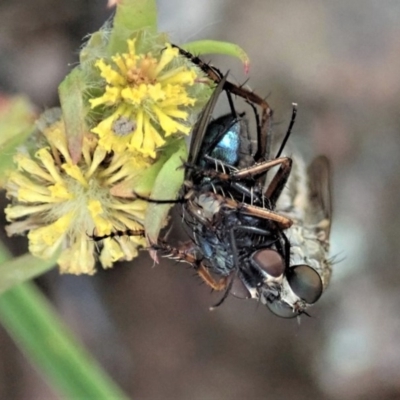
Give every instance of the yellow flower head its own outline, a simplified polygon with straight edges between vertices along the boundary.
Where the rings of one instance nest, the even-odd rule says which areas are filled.
[[[195,66],[189,68],[187,62],[179,54],[179,50],[168,44],[156,54],[148,53],[139,55],[136,50],[136,39],[130,39],[128,43],[128,52],[114,56],[109,63],[100,58],[95,64],[106,83],[104,95],[90,100],[92,109],[99,106],[111,109],[109,116],[102,120],[98,124],[92,131],[100,136],[99,144],[107,150],[122,151],[127,148],[131,150],[135,150],[154,158],[156,149],[164,145],[166,137],[176,134],[187,134],[191,131],[190,111],[197,100],[188,94],[188,88],[194,84],[197,77]]]
[[[112,232],[130,230],[137,232],[138,236],[106,238],[103,242],[99,257],[100,261],[104,268],[111,267],[114,262],[120,260],[130,260],[137,255],[138,247],[145,245],[145,238],[141,235],[147,204],[141,200],[134,199],[132,195],[135,180],[150,164],[149,160],[138,154],[126,151],[122,154],[110,153],[98,145],[98,139],[95,135],[88,133],[83,138],[81,159],[77,164],[73,163],[68,149],[63,120],[58,119],[42,127],[45,140],[33,156],[21,151],[14,157],[19,170],[11,172],[6,187],[8,196],[14,202],[6,208],[6,219],[12,223],[6,228],[10,235],[28,231],[30,253],[41,258],[50,258],[61,247],[62,251],[58,261],[62,273],[83,274],[93,274],[95,270],[95,254],[98,246],[89,236],[93,234],[100,236],[108,235]]]

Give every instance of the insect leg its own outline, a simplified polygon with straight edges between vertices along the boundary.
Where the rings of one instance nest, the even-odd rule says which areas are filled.
[[[264,235],[268,236],[271,232],[256,227],[248,226],[237,226],[230,229],[229,236],[233,259],[233,264],[235,267],[235,271],[228,277],[223,278],[225,284],[224,288],[219,290],[226,289],[222,297],[211,309],[211,310],[221,305],[225,301],[229,294],[232,288],[234,281],[238,276],[240,270],[241,270],[238,251],[238,248],[236,240],[235,234],[238,230],[254,234]],[[276,240],[275,238],[270,245],[272,245]]]
[[[276,222],[277,226],[281,229],[286,229],[290,227],[294,222],[289,218],[274,212],[268,209],[263,208],[243,203],[238,203],[237,208],[243,212],[249,215],[258,217],[262,218]]]
[[[263,208],[236,201],[236,200],[219,195],[212,192],[205,192],[204,196],[210,197],[215,199],[217,203],[226,208],[239,211],[245,214],[269,220],[276,222],[277,226],[281,229],[286,229],[290,227],[293,223],[291,219],[283,215],[277,213],[266,208]]]
[[[276,159],[257,164],[253,166],[233,173],[231,178],[242,179],[252,175],[258,175],[267,171],[271,168],[280,165],[279,169],[265,191],[264,195],[270,202],[273,208],[275,204],[285,186],[291,171],[292,165],[292,160],[287,157],[283,157]]]
[[[292,159],[284,157],[286,158],[281,158],[282,162],[279,169],[276,173],[269,185],[264,194],[266,198],[270,201],[271,205],[274,207],[284,188],[286,184],[290,174],[292,166]]]
[[[228,282],[228,278],[230,277],[224,277],[217,280],[211,275],[208,269],[202,264],[204,263],[200,263],[199,267],[196,270],[197,273],[204,282],[214,290],[217,291],[221,291],[227,288]]]
[[[284,138],[278,151],[275,158],[276,158],[280,157],[282,153],[287,141],[290,136],[296,117],[297,113],[297,103],[292,103],[292,114],[289,126]]]
[[[150,203],[163,204],[181,204],[186,202],[188,200],[180,196],[178,199],[153,199],[146,196],[139,195],[138,193],[134,192],[135,197],[138,199],[146,201]]]
[[[217,280],[212,276],[207,267],[205,267],[201,260],[197,259],[194,251],[193,246],[183,245],[179,247],[173,247],[165,243],[160,243],[152,245],[152,249],[156,250],[160,250],[165,253],[168,253],[164,255],[168,258],[173,259],[179,262],[185,262],[191,265],[202,280],[210,287],[214,290],[219,291],[223,290],[226,288],[228,277],[220,278],[222,279]]]
[[[88,235],[89,238],[96,242],[99,241],[109,238],[119,237],[126,236],[140,236],[144,237],[145,235],[145,231],[141,229],[134,230],[130,229],[126,229],[128,230],[120,230],[114,231],[109,234],[98,236],[93,233],[92,235]]]
[[[278,165],[284,165],[285,171],[290,163],[291,168],[291,159],[286,157],[281,157],[283,158],[278,158],[273,160],[265,161],[254,165],[250,167],[241,169],[232,173],[231,175],[232,179],[238,180],[247,178],[251,176],[256,176],[264,173],[270,169]],[[289,171],[290,174],[290,168]]]
[[[167,258],[173,259],[179,262],[185,262],[191,265],[196,269],[196,265],[200,262],[197,258],[193,247],[191,241],[189,245],[186,243],[179,247],[173,247],[164,242],[160,242],[156,244],[155,243],[151,245],[151,249],[157,251],[162,251]]]
[[[268,140],[271,127],[271,121],[273,112],[267,101],[248,89],[238,86],[228,81],[224,83],[223,89],[242,98],[251,105],[256,103],[262,110],[260,129],[258,129],[258,149],[254,159],[259,160],[264,159],[268,156],[267,151],[269,147]],[[174,47],[178,48],[180,53],[202,69],[209,77],[213,81],[218,84],[221,80],[223,75],[218,69],[205,63],[198,57],[194,56],[189,52],[174,45]]]
[[[264,194],[264,195],[270,202],[273,206],[279,197],[286,183],[291,171],[292,165],[292,159],[286,157],[276,159],[256,164],[253,166],[229,173],[224,173],[217,171],[214,169],[206,169],[194,166],[190,166],[191,169],[201,172],[202,176],[218,180],[224,182],[230,182],[232,187],[243,194],[249,195],[249,192],[244,189],[246,189],[245,185],[240,185],[240,180],[263,174],[273,167],[280,165],[279,169],[272,180]]]

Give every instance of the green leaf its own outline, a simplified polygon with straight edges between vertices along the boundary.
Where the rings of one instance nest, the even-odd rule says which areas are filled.
[[[32,128],[36,117],[33,110],[34,106],[28,99],[22,96],[0,96],[0,145],[0,150],[3,145],[9,141],[14,139],[16,135],[20,134],[20,133]]]
[[[0,186],[4,185],[7,172],[9,169],[13,168],[13,157],[18,146],[25,142],[25,141],[34,130],[34,118],[33,107],[28,100],[22,97],[16,96],[17,97],[2,98],[0,102]]]
[[[137,180],[134,181],[134,191],[139,194],[143,196],[149,196],[155,184],[155,181],[160,171],[165,163],[171,156],[173,151],[177,151],[175,147],[171,146],[165,149],[164,149],[162,154],[155,163],[141,173]]]
[[[126,40],[131,37],[133,32],[144,29],[152,31],[155,33],[157,29],[157,15],[156,0],[123,0],[118,4],[109,43],[109,50],[110,54],[120,53],[126,51]]]
[[[72,160],[76,163],[78,162],[81,156],[81,151],[83,136],[87,130],[87,126],[85,121],[86,111],[83,97],[87,87],[81,70],[78,67],[73,69],[60,85],[58,89],[65,127],[68,143],[69,150]]]
[[[81,50],[79,56],[80,64],[80,68],[81,68],[86,80],[90,82],[91,88],[99,86],[100,88],[103,84],[103,79],[99,73],[99,69],[95,65],[96,61],[107,56],[108,37],[108,33],[105,29],[101,29],[98,31],[93,33],[84,45]]]
[[[98,364],[76,339],[60,319],[52,306],[34,284],[26,282],[6,292],[0,296],[0,319],[3,325],[23,353],[38,369],[44,376],[45,380],[49,382],[60,394],[59,398],[72,399],[85,399],[108,400],[112,399],[127,400],[128,398],[105,373]],[[12,257],[5,250],[0,248],[0,262],[4,262]]]
[[[176,199],[179,192],[183,184],[184,176],[183,160],[187,160],[187,151],[184,139],[180,139],[176,144],[175,150],[171,157],[166,161],[156,179],[154,185],[151,195],[151,199],[165,200]],[[151,243],[156,243],[161,229],[165,226],[168,213],[173,204],[161,204],[149,203],[147,211],[144,225],[147,236]]]
[[[38,259],[30,254],[26,254],[2,263],[0,266],[0,294],[14,286],[23,282],[34,278],[40,275],[55,266],[58,254],[49,260]]]
[[[239,46],[233,43],[220,41],[208,40],[202,40],[200,41],[190,42],[180,46],[185,50],[195,55],[214,54],[219,54],[232,56],[236,57],[240,59],[244,65],[245,71],[247,74],[249,67],[250,61],[248,56],[244,50]]]
[[[0,146],[0,187],[4,185],[6,180],[8,171],[14,167],[13,157],[15,154],[17,149],[29,136],[33,130],[33,125],[31,128],[20,132],[15,136]]]

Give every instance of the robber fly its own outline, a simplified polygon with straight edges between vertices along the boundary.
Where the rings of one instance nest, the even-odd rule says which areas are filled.
[[[261,118],[263,126],[257,126],[257,147],[253,149],[245,118],[233,112],[210,122],[215,103],[223,90],[241,95],[247,102],[253,102],[254,96],[250,101],[246,89],[235,87],[236,92],[231,89],[233,84],[227,84],[226,77],[220,77],[219,83],[194,129],[186,169],[183,196],[186,200],[182,207],[183,218],[194,239],[177,249],[165,244],[157,247],[172,258],[190,263],[205,282],[215,290],[225,290],[224,295],[217,305],[221,304],[230,292],[239,297],[258,299],[278,316],[286,318],[295,317],[306,312],[307,307],[317,301],[327,284],[330,276],[330,266],[326,258],[328,247],[330,221],[329,166],[326,158],[320,157],[311,164],[308,173],[296,165],[291,176],[292,160],[287,157],[280,157],[285,142],[290,133],[290,128],[275,158],[269,160],[262,156],[267,153],[269,129],[264,125],[270,121],[268,113]],[[276,166],[280,167],[266,186],[265,183],[267,172]],[[262,105],[263,111],[270,110],[268,105]]]
[[[316,157],[307,168],[300,156],[293,155],[293,167],[285,188],[277,202],[275,211],[291,217],[293,225],[285,231],[285,235],[290,244],[290,267],[287,271],[280,288],[280,298],[266,305],[272,312],[281,317],[288,318],[292,317],[294,313],[304,312],[308,305],[315,303],[329,284],[331,273],[331,263],[327,257],[329,249],[329,241],[332,213],[330,179],[330,167],[328,159],[323,156]],[[265,303],[265,299],[261,298],[261,302]]]

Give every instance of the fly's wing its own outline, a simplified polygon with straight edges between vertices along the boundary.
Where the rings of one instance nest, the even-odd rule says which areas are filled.
[[[329,160],[324,156],[319,156],[313,160],[307,170],[308,176],[309,196],[309,200],[307,216],[308,221],[318,226],[325,233],[325,237],[327,241],[329,240],[332,217],[331,179],[331,172]]]
[[[192,165],[197,165],[200,149],[202,145],[207,128],[210,121],[211,116],[219,96],[223,89],[228,75],[225,75],[218,84],[213,93],[211,97],[205,107],[199,119],[196,123],[193,129],[191,142],[189,150],[188,163]],[[187,169],[187,175],[191,173],[191,169]]]

